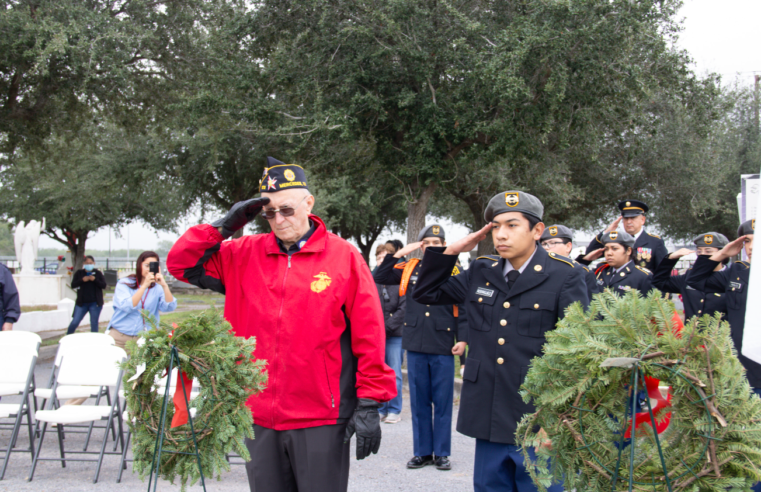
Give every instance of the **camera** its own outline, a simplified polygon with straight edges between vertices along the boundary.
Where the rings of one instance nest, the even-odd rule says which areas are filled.
[[[159,262],[150,262],[149,265],[149,272],[154,274],[158,274],[160,270],[159,269]]]

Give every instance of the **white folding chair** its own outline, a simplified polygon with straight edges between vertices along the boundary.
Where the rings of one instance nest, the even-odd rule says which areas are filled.
[[[41,344],[41,337],[35,333],[20,331],[14,331],[0,331],[0,346],[7,345],[14,345],[20,347],[27,347],[36,352],[38,351]],[[25,388],[24,382],[19,383],[0,383],[0,397],[21,395]]]
[[[11,454],[16,446],[17,440],[24,416],[25,417],[30,437],[30,445],[28,450],[15,450],[19,451],[29,451],[32,457],[34,456],[34,433],[31,421],[31,413],[29,403],[29,397],[33,388],[34,370],[37,358],[37,347],[32,348],[27,343],[20,345],[3,342],[0,346],[0,385],[23,387],[23,391],[15,394],[21,394],[21,400],[17,403],[0,403],[0,418],[5,419],[10,418],[14,419],[13,428],[8,446],[4,451],[3,467],[0,473],[0,481],[4,478]]]
[[[36,419],[43,423],[39,441],[28,480],[32,481],[38,461],[61,461],[63,468],[67,461],[97,462],[97,467],[93,483],[97,483],[104,455],[109,454],[121,455],[121,452],[106,452],[106,446],[112,426],[118,425],[118,438],[123,447],[122,418],[118,395],[121,384],[123,372],[119,366],[128,356],[123,349],[113,346],[103,346],[94,351],[90,345],[68,350],[57,366],[51,397],[48,401],[46,410],[38,410],[35,415]],[[107,406],[99,405],[65,405],[53,410],[53,402],[57,397],[58,385],[81,386],[115,386],[113,402]],[[106,421],[103,440],[100,451],[65,451],[62,426],[66,425],[88,423],[102,420]],[[48,424],[55,424],[58,436],[60,458],[39,458]],[[98,459],[67,458],[65,454],[98,454]]]
[[[75,350],[79,347],[90,347],[90,350],[96,351],[99,347],[112,346],[116,343],[112,337],[99,333],[77,333],[65,336],[60,340],[54,366],[51,370],[46,388],[36,388],[34,396],[41,399],[40,408],[45,408],[47,400],[51,397],[55,368],[67,351]],[[96,405],[100,404],[101,397],[105,396],[108,404],[112,404],[109,387],[81,386],[60,385],[53,403],[55,409],[60,406],[60,400],[66,400],[80,398],[96,398]],[[86,451],[89,444],[89,440],[93,427],[93,423],[89,423],[86,431],[71,430],[67,432],[88,434],[83,450]],[[36,422],[36,429],[39,434],[39,422]],[[35,411],[38,409],[35,401]],[[82,426],[69,426],[77,428]]]

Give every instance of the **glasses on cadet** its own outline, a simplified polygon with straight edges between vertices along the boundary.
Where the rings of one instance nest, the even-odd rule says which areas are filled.
[[[563,241],[547,241],[540,244],[546,249],[552,248],[553,247],[557,245],[563,244]]]
[[[282,217],[288,217],[293,216],[295,212],[300,206],[307,197],[305,196],[299,203],[296,207],[284,207],[280,209],[268,210],[262,210],[261,214],[265,219],[270,220],[274,219],[277,213],[280,213]]]

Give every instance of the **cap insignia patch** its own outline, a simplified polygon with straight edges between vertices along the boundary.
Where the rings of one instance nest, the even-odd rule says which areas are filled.
[[[616,240],[618,236],[618,232],[617,231],[613,231],[609,233],[609,235],[611,240]]]
[[[705,244],[709,245],[712,244],[713,240],[713,236],[711,235],[705,235],[704,240]]]
[[[558,228],[555,226],[553,226],[549,228],[549,234],[552,236],[556,236],[558,232]]]
[[[295,173],[290,169],[288,169],[284,171],[284,176],[289,182],[294,180],[295,178]]]
[[[439,235],[440,231],[440,227],[438,226],[433,226],[432,229],[432,234],[437,235]]]
[[[627,201],[626,204],[627,207],[631,206],[631,202]]]
[[[274,180],[273,178],[268,176],[267,181],[267,190],[274,189],[276,189],[276,185],[277,181],[276,177]]]
[[[514,207],[518,205],[520,200],[519,199],[519,193],[517,192],[506,192],[505,195],[505,200],[506,204],[510,207]]]

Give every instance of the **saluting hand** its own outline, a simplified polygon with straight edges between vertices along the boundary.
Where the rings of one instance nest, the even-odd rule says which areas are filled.
[[[669,257],[671,259],[678,259],[684,256],[691,254],[696,252],[688,248],[682,248],[670,254]]]
[[[462,252],[470,252],[477,246],[479,242],[485,239],[494,226],[491,222],[480,230],[470,234],[464,238],[458,240],[448,245],[444,253],[448,255],[457,255]]]
[[[619,216],[611,223],[608,226],[603,232],[603,234],[604,234],[617,230],[622,219],[622,216]]]
[[[719,251],[710,257],[711,260],[722,262],[725,259],[738,255],[743,250],[744,244],[747,236],[744,235],[732,241]]]
[[[410,253],[419,249],[422,245],[422,241],[418,242],[411,243],[407,245],[398,251],[394,254],[394,258],[400,258]]]
[[[583,259],[585,261],[591,262],[599,258],[604,255],[604,250],[602,249],[598,249],[584,256]]]

